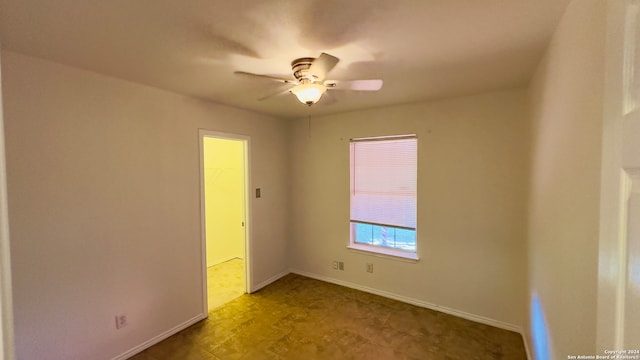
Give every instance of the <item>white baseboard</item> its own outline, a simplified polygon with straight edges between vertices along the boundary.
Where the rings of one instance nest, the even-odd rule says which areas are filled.
[[[214,260],[208,261],[207,262],[207,267],[211,267],[228,261],[236,259],[241,259],[240,257],[236,256],[229,256],[231,257],[219,258]]]
[[[294,269],[289,271],[300,275],[335,284],[355,289],[414,305],[445,313],[472,321],[488,325],[507,330],[516,332],[522,335],[522,328],[518,326],[493,319],[486,317],[473,314],[439,305],[407,297],[376,289],[340,280],[314,274]]]
[[[253,293],[276,281],[290,273],[289,271],[285,271],[275,275],[268,279],[256,285],[251,287],[250,292]]]
[[[173,335],[202,320],[207,318],[208,315],[206,314],[200,314],[170,329],[160,334],[125,352],[111,359],[114,360],[124,360],[129,358],[136,354],[137,354],[152,346]]]
[[[533,359],[531,355],[530,348],[528,344],[528,339],[525,333],[523,332],[521,332],[521,336],[522,336],[525,349],[527,358],[528,360],[532,360]]]

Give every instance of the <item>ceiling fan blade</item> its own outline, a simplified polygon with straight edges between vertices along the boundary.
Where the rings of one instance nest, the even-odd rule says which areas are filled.
[[[324,53],[322,53],[318,58],[314,60],[309,69],[309,72],[313,75],[319,80],[321,81],[325,79],[327,73],[329,73],[336,65],[340,61],[337,57]]]
[[[257,99],[258,101],[262,101],[273,97],[278,96],[289,93],[294,84],[290,84],[288,83],[282,86],[281,86],[276,90],[268,94]]]
[[[279,78],[279,77],[272,76],[260,74],[256,74],[242,71],[235,71],[234,74],[253,78],[261,78],[275,81],[282,82],[288,84],[297,84],[297,80]]]
[[[325,81],[325,85],[326,85],[328,89],[343,90],[366,91],[377,91],[381,89],[383,85],[383,80],[379,79],[374,79],[372,80],[364,80],[342,81],[336,81],[332,80],[328,81]]]

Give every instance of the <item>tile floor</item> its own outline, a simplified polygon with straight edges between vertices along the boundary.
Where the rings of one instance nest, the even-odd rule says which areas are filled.
[[[210,311],[244,294],[245,294],[244,260],[236,258],[210,267],[207,270],[208,282],[207,280],[208,309]]]
[[[211,311],[208,319],[194,325],[135,356],[132,360],[176,360],[275,359],[443,359],[479,359],[526,360],[522,337],[516,333],[473,322],[446,314],[347,288],[296,275],[290,274],[254,294],[245,294]]]

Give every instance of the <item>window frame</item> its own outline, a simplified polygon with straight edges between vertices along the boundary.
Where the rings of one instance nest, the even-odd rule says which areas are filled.
[[[349,178],[350,184],[350,189],[349,206],[350,210],[349,223],[349,243],[347,247],[350,251],[362,254],[409,262],[415,262],[419,261],[418,248],[417,209],[418,151],[418,136],[415,134],[405,134],[403,135],[379,136],[373,137],[351,138],[349,142],[349,168],[350,174]],[[355,229],[355,223],[368,224],[374,226],[384,226],[385,224],[362,221],[352,219],[352,197],[351,193],[353,186],[354,157],[352,147],[352,143],[363,142],[388,141],[399,140],[405,140],[408,139],[415,139],[415,154],[416,162],[415,166],[416,178],[415,198],[416,204],[415,214],[416,228],[410,228],[402,226],[386,225],[391,228],[395,228],[413,230],[415,235],[415,251],[411,250],[406,250],[393,247],[362,243],[363,242],[356,242]]]

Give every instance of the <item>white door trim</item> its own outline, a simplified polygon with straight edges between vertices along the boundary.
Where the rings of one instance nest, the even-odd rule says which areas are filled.
[[[250,146],[251,144],[249,136],[215,131],[203,129],[199,129],[198,136],[199,147],[200,199],[200,212],[201,224],[200,228],[201,238],[201,255],[203,306],[204,313],[208,315],[207,272],[206,235],[205,227],[206,221],[205,217],[204,182],[204,162],[203,141],[204,137],[211,138],[226,139],[243,141],[245,158],[244,165],[245,183],[244,187],[245,215],[245,291],[250,294],[253,289],[252,258],[253,260],[251,242],[252,210],[250,198],[252,188],[250,171],[251,167]]]
[[[600,217],[598,280],[598,302],[596,351],[603,354],[605,350],[623,349],[625,318],[625,295],[627,260],[626,225],[627,199],[629,195],[629,174],[625,170],[623,160],[624,128],[625,115],[629,109],[629,98],[626,92],[631,76],[629,57],[633,51],[633,43],[637,43],[638,39],[633,40],[629,38],[631,14],[640,4],[640,0],[618,0],[607,2],[607,29],[605,51],[605,69],[603,126],[601,172]]]
[[[15,356],[13,324],[12,288],[11,273],[8,210],[6,180],[6,169],[3,114],[2,97],[1,85],[0,88],[0,359],[12,360]],[[0,85],[2,83],[0,74]]]

